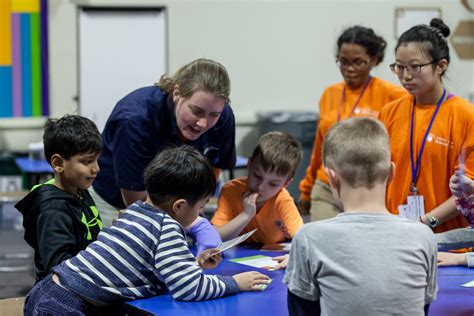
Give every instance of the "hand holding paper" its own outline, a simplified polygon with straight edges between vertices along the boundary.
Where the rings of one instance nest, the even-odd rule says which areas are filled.
[[[221,261],[222,260],[222,256],[220,253],[216,253],[217,248],[211,248],[213,249],[208,249],[200,253],[196,258],[197,261],[199,265],[202,269],[212,269],[216,267]]]
[[[213,253],[213,255],[218,254],[235,246],[243,242],[253,234],[258,229],[255,229],[245,234],[225,242],[221,243],[215,250],[217,250],[217,251]]]

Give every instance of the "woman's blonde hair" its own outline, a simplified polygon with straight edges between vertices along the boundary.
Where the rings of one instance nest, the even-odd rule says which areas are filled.
[[[214,94],[215,96],[224,98],[226,102],[230,102],[230,80],[227,71],[223,65],[217,62],[207,59],[198,59],[183,66],[171,77],[165,74],[160,79],[156,84],[161,88],[164,93],[169,94],[173,92],[175,85],[179,87],[179,95],[184,98],[188,98],[192,96],[194,92],[199,91],[199,90]]]

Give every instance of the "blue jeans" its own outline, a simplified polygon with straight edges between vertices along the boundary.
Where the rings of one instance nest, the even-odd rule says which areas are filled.
[[[25,299],[24,315],[36,315],[41,316],[52,315],[69,315],[73,316],[86,315],[101,315],[100,309],[93,306],[74,293],[69,291],[55,283],[52,279],[52,274],[50,274],[34,286]]]

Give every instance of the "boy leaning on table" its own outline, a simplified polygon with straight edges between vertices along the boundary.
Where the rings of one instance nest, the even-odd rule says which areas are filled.
[[[288,308],[291,315],[427,315],[430,302],[435,301],[437,288],[437,251],[433,233],[427,225],[390,214],[385,207],[386,184],[394,176],[395,166],[390,160],[390,145],[386,130],[381,123],[371,118],[351,118],[335,125],[326,136],[323,146],[323,160],[333,195],[344,211],[335,218],[307,224],[300,229],[293,239],[289,261],[284,282],[288,284]]]
[[[25,299],[24,315],[51,314],[61,314],[88,315],[93,314],[116,315],[120,304],[124,301],[155,296],[169,291],[174,299],[188,301],[199,301],[234,294],[240,291],[260,291],[270,282],[267,276],[257,272],[247,272],[229,276],[207,275],[203,274],[201,268],[214,268],[222,258],[220,254],[214,255],[215,249],[208,249],[195,258],[188,249],[184,234],[184,228],[194,221],[215,190],[216,183],[212,168],[207,159],[189,145],[165,150],[159,153],[146,169],[144,176],[148,197],[145,202],[139,201],[129,206],[110,228],[106,228],[98,235],[98,239],[77,255],[54,268],[51,274],[35,285]]]
[[[249,237],[248,242],[267,244],[274,244],[290,240],[299,228],[303,225],[303,221],[293,199],[286,188],[291,182],[302,158],[302,150],[301,145],[296,138],[285,132],[273,131],[265,134],[261,137],[258,144],[253,151],[248,162],[248,176],[232,180],[224,185],[220,194],[216,212],[211,220],[224,241],[228,240],[257,229],[255,233]],[[281,263],[275,268],[285,268],[288,256],[282,256],[273,258]]]

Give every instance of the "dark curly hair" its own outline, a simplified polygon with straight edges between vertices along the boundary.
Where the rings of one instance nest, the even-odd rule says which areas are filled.
[[[360,45],[366,49],[368,55],[372,58],[376,58],[377,62],[377,65],[383,61],[384,57],[384,53],[387,43],[382,37],[377,35],[371,28],[367,28],[362,26],[353,26],[343,31],[343,32],[339,37],[337,41],[337,47],[339,52],[343,44],[347,43]]]
[[[45,124],[43,138],[45,157],[50,164],[51,162],[51,157],[55,154],[59,154],[65,159],[70,159],[71,156],[84,153],[100,153],[102,149],[102,137],[94,122],[87,118],[77,115],[66,115],[58,119],[48,119]]]
[[[197,201],[210,196],[215,192],[216,186],[216,179],[211,165],[206,157],[190,146],[184,145],[179,147],[169,148],[161,151],[149,164],[146,168],[144,174],[145,186],[149,196],[155,205],[172,201],[181,198],[186,200],[189,204],[194,205]]]

